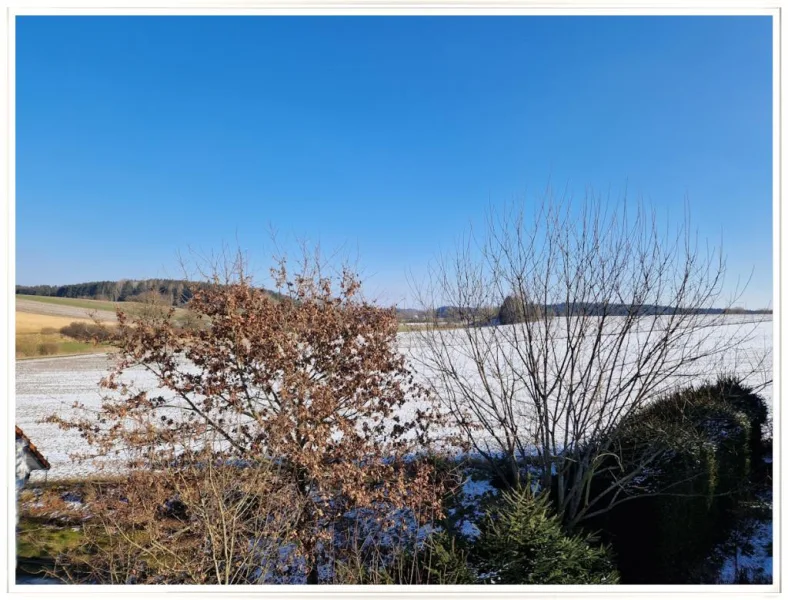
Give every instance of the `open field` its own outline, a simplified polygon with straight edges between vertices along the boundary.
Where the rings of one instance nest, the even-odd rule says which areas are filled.
[[[73,298],[27,295],[19,294],[15,296],[18,299],[60,306],[68,306],[90,310],[100,310],[114,312],[116,307],[124,303],[78,298]]]
[[[77,341],[59,334],[60,329],[74,322],[94,323],[94,318],[109,325],[117,322],[115,308],[119,307],[133,315],[146,306],[137,302],[117,303],[85,299],[61,298],[40,296],[16,295],[16,311],[15,315],[16,333],[16,358],[25,358],[50,355],[66,355],[97,351],[93,344]],[[186,314],[185,309],[176,309],[175,316],[176,321]]]
[[[77,354],[94,353],[98,350],[94,343],[78,341],[59,334],[46,334],[32,333],[30,334],[18,334],[15,341],[16,359],[21,360],[38,358],[44,356],[68,356]]]
[[[16,312],[15,317],[16,330],[15,341],[15,353],[17,358],[28,358],[51,355],[63,355],[78,354],[88,352],[96,352],[96,347],[92,343],[75,340],[59,333],[60,329],[76,321],[88,323],[93,323],[88,319],[82,319],[50,315],[45,315],[23,312]]]
[[[63,327],[67,326],[71,323],[77,321],[91,323],[93,322],[87,318],[81,318],[60,316],[22,312],[17,311],[15,315],[16,331],[17,335],[22,334],[38,334],[47,329],[54,329],[58,330]]]
[[[17,316],[21,313],[31,314],[41,316],[60,317],[68,321],[65,325],[75,320],[91,320],[91,316],[95,311],[95,316],[105,322],[116,322],[114,303],[76,299],[16,295],[16,310]]]
[[[21,295],[16,295],[16,311],[26,313],[64,317],[72,319],[91,319],[92,315],[104,322],[116,322],[116,309],[119,308],[133,315],[146,306],[142,303],[134,302],[121,302],[117,303],[87,299]],[[186,313],[185,309],[176,308],[175,313],[176,320]]]
[[[85,449],[84,442],[77,433],[60,431],[55,425],[38,423],[47,415],[57,413],[64,416],[72,413],[72,405],[75,401],[84,402],[88,407],[99,408],[101,399],[98,382],[106,374],[109,364],[107,354],[21,361],[16,363],[16,423],[21,426],[52,464],[49,478],[73,477],[94,472],[95,465],[76,463],[69,458],[70,453]],[[772,319],[764,319],[752,324],[750,337],[736,352],[722,357],[720,362],[693,365],[692,372],[683,372],[678,383],[684,385],[715,376],[718,369],[729,371],[738,370],[747,376],[745,382],[756,387],[771,379]],[[418,333],[401,333],[398,337],[400,348],[413,363],[417,362],[420,353]],[[156,387],[155,379],[142,369],[133,369],[123,380],[132,381],[140,388],[151,389]],[[729,325],[718,326],[713,335],[724,339],[730,337],[741,322],[732,319]],[[768,383],[760,392],[771,406],[772,387]],[[455,351],[462,352],[461,331],[448,332],[458,337]],[[421,378],[429,378],[431,374],[416,365],[417,375]],[[407,406],[402,409],[406,413],[414,410],[414,406]]]
[[[96,352],[96,347],[91,343],[72,339],[59,333],[60,329],[74,322],[93,323],[86,309],[64,305],[41,302],[34,300],[21,299],[17,296],[17,309],[15,315],[15,353],[17,358],[30,358],[42,356],[82,354],[88,352]],[[105,313],[111,316],[114,323],[114,314]]]
[[[456,323],[446,322],[434,324],[435,323],[413,322],[403,322],[398,324],[398,332],[401,333],[413,331],[424,330],[429,328],[434,329],[450,330],[451,329],[460,329],[465,326],[460,323]]]

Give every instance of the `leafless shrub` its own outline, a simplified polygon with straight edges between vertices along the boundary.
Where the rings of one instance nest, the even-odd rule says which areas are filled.
[[[60,329],[61,334],[79,341],[97,343],[107,342],[112,339],[113,333],[111,329],[97,321],[94,323],[76,321]]]
[[[59,346],[56,342],[42,342],[37,345],[37,353],[43,356],[56,354]]]
[[[463,307],[466,327],[450,332],[431,326],[413,333],[412,359],[477,452],[484,456],[501,477],[518,487],[524,460],[539,470],[541,487],[550,492],[569,527],[638,493],[638,482],[655,457],[646,452],[636,468],[618,472],[605,457],[616,456],[615,425],[650,400],[697,376],[722,367],[754,330],[752,324],[731,325],[721,314],[703,314],[721,301],[725,263],[719,251],[699,248],[686,220],[676,231],[660,230],[654,215],[638,205],[632,213],[625,204],[612,211],[591,197],[578,207],[549,195],[530,220],[521,206],[490,214],[485,232],[467,235],[455,252],[440,258],[425,284],[413,286],[425,311],[441,305]],[[537,318],[513,318],[510,325],[478,328],[475,315],[508,299],[515,298]],[[601,491],[591,487],[602,469],[613,471],[613,484]],[[717,325],[728,324],[724,338],[719,336]]]
[[[28,356],[34,356],[37,352],[36,340],[30,335],[22,334],[23,335],[18,335],[15,341],[15,351],[17,355]]]

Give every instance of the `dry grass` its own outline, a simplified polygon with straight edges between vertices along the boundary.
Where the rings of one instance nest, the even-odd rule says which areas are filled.
[[[66,318],[70,321],[89,319],[93,316],[106,323],[117,322],[116,309],[121,309],[129,315],[137,315],[149,309],[149,304],[138,302],[112,302],[79,298],[67,298],[17,295],[15,299],[17,313],[23,312],[35,315],[43,315]],[[175,308],[175,315],[176,321],[185,318],[187,311],[182,308]]]
[[[86,308],[54,303],[43,302],[36,300],[32,300],[17,296],[15,304],[17,313],[28,313],[36,315],[43,315],[75,319],[91,319],[95,316],[105,322],[112,322],[116,321],[116,314],[114,310],[110,311]]]
[[[70,298],[43,296],[39,296],[16,294],[17,301],[30,301],[46,305],[65,306],[79,308],[89,310],[94,310],[114,312],[116,307],[126,303],[119,303],[101,300],[97,300],[85,298]]]
[[[60,356],[96,352],[112,351],[113,349],[105,344],[95,345],[89,342],[79,341],[60,334],[60,329],[76,322],[94,324],[86,309],[74,306],[43,302],[17,297],[15,319],[16,329],[15,346],[17,359],[56,355]],[[105,325],[112,327],[115,323],[115,315],[105,311],[96,311],[96,315]],[[148,307],[139,303],[118,303],[133,316]],[[176,309],[176,322],[185,318],[189,313],[183,309]],[[101,301],[79,300],[84,303],[94,302],[98,305],[102,305]]]
[[[75,321],[92,323],[91,319],[48,315],[17,311],[15,317],[17,334],[40,334],[44,328],[51,328],[57,330]]]
[[[15,355],[17,359],[50,356],[59,356],[109,351],[112,349],[105,345],[95,345],[91,343],[78,341],[59,334],[17,333],[15,340]]]
[[[74,322],[94,323],[89,319],[16,311],[15,316],[16,327],[15,346],[15,358],[35,358],[33,357],[79,354],[111,350],[107,346],[78,341],[60,334],[60,329]]]

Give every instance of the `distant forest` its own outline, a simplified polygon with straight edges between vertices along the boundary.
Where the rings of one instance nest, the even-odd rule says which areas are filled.
[[[31,286],[16,285],[16,294],[70,298],[92,299],[116,302],[143,300],[152,293],[158,294],[163,300],[174,306],[184,306],[191,298],[196,290],[207,285],[206,283],[167,279],[154,279],[134,280],[124,279],[117,281],[100,281],[58,286],[45,285]],[[269,291],[273,296],[278,294]]]
[[[47,285],[29,286],[16,285],[16,294],[73,298],[84,298],[116,302],[129,301],[139,301],[150,297],[151,293],[156,293],[165,302],[177,307],[186,305],[196,290],[207,285],[203,282],[192,282],[184,280],[162,279],[152,279],[136,280],[125,279],[117,281],[100,281],[58,286]],[[404,308],[397,308],[398,319],[405,322],[422,322],[436,318],[451,322],[461,320],[475,310],[449,306],[443,306],[433,311]],[[632,309],[628,305],[620,304],[605,305],[589,303],[579,303],[569,306],[564,303],[547,305],[543,310],[543,314],[561,316],[571,313],[625,315]],[[749,310],[737,307],[724,309],[717,308],[707,309],[679,309],[678,312],[698,312],[704,314],[771,314],[771,309]],[[638,308],[641,314],[670,314],[675,309],[665,306],[644,305]],[[495,320],[498,315],[499,307],[490,307],[484,310],[474,309],[485,313],[490,320]],[[276,292],[265,290],[274,297],[279,296]]]

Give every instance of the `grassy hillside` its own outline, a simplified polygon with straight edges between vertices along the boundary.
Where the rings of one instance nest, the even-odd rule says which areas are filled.
[[[17,358],[28,358],[42,356],[74,354],[98,351],[93,344],[78,341],[59,334],[60,328],[64,327],[75,321],[90,322],[87,318],[82,319],[44,314],[39,314],[17,311],[15,315],[16,332],[15,343],[15,353]]]
[[[71,320],[90,319],[93,314],[102,321],[116,321],[116,309],[120,309],[132,315],[147,305],[137,302],[115,302],[78,298],[51,297],[17,294],[16,299],[17,312],[21,312],[70,318]],[[180,318],[186,313],[186,309],[176,307],[175,312],[176,319]]]
[[[117,306],[125,304],[105,301],[77,298],[66,298],[17,294],[15,298],[20,299],[62,306],[68,306],[78,308],[83,308],[89,310],[101,310],[114,312]]]
[[[86,318],[82,319],[69,317],[30,313],[17,311],[15,316],[16,330],[16,334],[37,334],[50,329],[57,330],[75,321],[92,322]]]
[[[28,358],[108,351],[113,350],[108,345],[75,340],[60,333],[61,329],[75,322],[93,323],[92,316],[109,325],[116,321],[116,308],[120,308],[132,315],[146,305],[135,302],[114,302],[77,298],[50,297],[18,294],[16,298],[16,313],[15,317],[16,331],[15,346],[17,358]],[[178,308],[175,313],[176,322],[186,315],[187,310]]]

